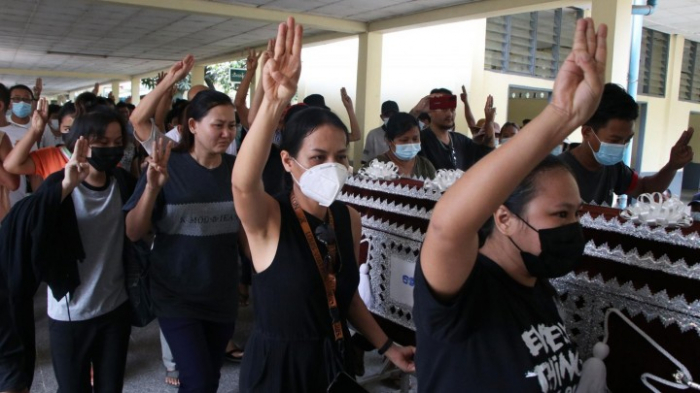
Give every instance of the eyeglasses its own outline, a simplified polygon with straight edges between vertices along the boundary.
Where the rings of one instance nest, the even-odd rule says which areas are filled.
[[[326,256],[324,258],[324,262],[326,270],[329,274],[334,274],[339,272],[342,267],[342,263],[331,255],[330,248],[336,245],[336,238],[335,233],[331,227],[326,223],[320,224],[322,225],[317,226],[314,233],[317,240],[325,245],[327,250]],[[338,256],[340,253],[338,250],[337,252]]]
[[[33,99],[29,98],[19,97],[15,96],[17,97],[11,97],[10,99],[12,103],[18,103],[22,102],[27,103],[31,103]]]

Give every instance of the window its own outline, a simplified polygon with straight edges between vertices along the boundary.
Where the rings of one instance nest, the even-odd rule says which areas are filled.
[[[698,42],[686,40],[684,44],[684,50],[682,67],[681,72],[680,88],[679,99],[689,101],[700,102],[700,60]]]
[[[642,33],[642,42],[640,50],[639,80],[637,93],[647,95],[665,97],[668,56],[670,35],[651,29],[643,28]]]
[[[582,10],[571,8],[567,8],[488,18],[487,23],[485,61],[485,69],[500,72],[529,75],[553,80],[559,68],[572,48],[576,22],[583,14]]]

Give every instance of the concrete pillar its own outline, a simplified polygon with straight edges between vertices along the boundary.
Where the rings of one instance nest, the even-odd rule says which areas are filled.
[[[382,33],[363,33],[359,35],[358,60],[356,94],[355,105],[356,113],[360,127],[363,131],[363,139],[354,143],[353,152],[354,169],[359,169],[361,165],[361,160],[364,142],[368,131],[376,127],[376,115],[379,113],[381,105],[381,83],[382,61]]]
[[[131,102],[133,105],[137,105],[139,103],[140,99],[140,90],[141,78],[137,77],[133,77],[131,81],[131,95],[132,99]]]
[[[592,0],[591,15],[597,25],[601,23],[607,24],[608,28],[606,82],[611,82],[619,84],[623,86],[627,86],[628,78],[631,38],[632,14],[631,12],[632,8],[633,0],[618,0],[614,1],[606,0]]]
[[[120,86],[120,81],[113,81],[112,84],[112,93],[114,97],[115,101],[115,102],[119,102]]]

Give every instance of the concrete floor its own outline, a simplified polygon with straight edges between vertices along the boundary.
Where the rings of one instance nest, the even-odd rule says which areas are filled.
[[[165,370],[162,363],[158,325],[155,321],[145,328],[133,328],[131,338],[126,368],[126,374],[124,392],[133,393],[175,393],[177,389],[164,384]],[[56,392],[57,386],[52,366],[48,333],[46,309],[46,289],[42,286],[35,298],[36,339],[37,343],[37,362],[32,393],[51,393]],[[244,344],[253,327],[253,305],[240,308],[234,339],[240,344]],[[227,361],[222,368],[222,374],[218,393],[224,393],[238,392],[239,365]],[[367,353],[365,357],[367,375],[378,374],[382,367],[382,358],[375,352]],[[371,392],[398,392],[399,390],[383,382],[376,382],[365,386]],[[416,392],[416,379],[411,375],[411,392]]]

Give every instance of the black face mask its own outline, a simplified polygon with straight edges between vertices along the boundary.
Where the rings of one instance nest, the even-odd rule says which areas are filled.
[[[526,268],[531,275],[538,278],[554,278],[563,276],[575,269],[581,261],[586,243],[580,223],[576,222],[558,227],[538,230],[531,226],[529,223],[518,216],[527,226],[538,233],[541,246],[541,252],[539,256],[524,252],[509,236],[509,240],[519,249]]]
[[[120,147],[91,147],[92,156],[88,158],[88,162],[92,167],[101,172],[110,172],[114,170],[121,160],[124,154],[124,148],[120,146]]]

